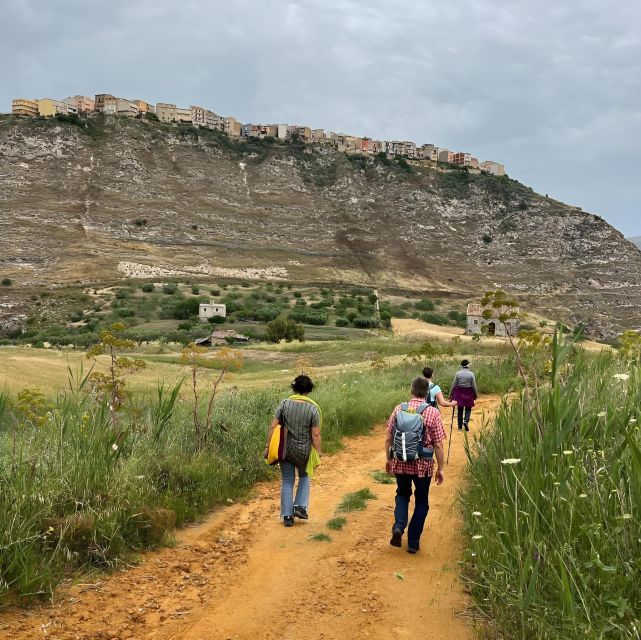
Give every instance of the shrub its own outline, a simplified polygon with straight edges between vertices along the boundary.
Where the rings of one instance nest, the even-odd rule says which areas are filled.
[[[290,343],[293,340],[303,341],[305,331],[303,325],[291,319],[280,316],[267,324],[267,331],[266,336],[268,341],[276,343],[283,339]]]
[[[213,316],[208,318],[208,322],[211,324],[224,324],[226,320],[226,318],[222,316]]]
[[[163,285],[162,289],[163,293],[169,295],[173,295],[178,291],[178,287],[176,283],[166,283],[168,284]]]
[[[448,325],[448,319],[441,314],[435,313],[422,313],[419,318],[424,322],[437,325]]]
[[[335,321],[335,326],[340,327],[345,327],[349,326],[350,323],[348,319],[343,317],[337,317]]]
[[[155,287],[153,283],[145,283],[141,286],[141,290],[145,293],[151,293],[155,291]]]
[[[432,301],[426,299],[422,299],[415,303],[414,307],[419,310],[424,311],[432,311],[436,308]]]
[[[214,296],[219,296],[221,293],[222,292],[218,289],[211,289],[210,292],[211,295]]]
[[[288,317],[297,322],[313,325],[326,325],[328,317],[326,313],[320,312],[309,309],[293,309]]]
[[[199,315],[199,307],[201,302],[201,298],[193,297],[195,298],[189,298],[179,301],[173,306],[172,317],[176,319],[187,319]]]
[[[486,244],[490,244],[492,242],[493,238],[489,233],[485,233],[482,238],[484,243]]]
[[[192,284],[191,286],[191,290],[192,294],[197,295],[200,293],[200,289],[198,285]]]
[[[300,291],[294,291],[293,296],[298,299],[301,298],[302,294]]]
[[[352,321],[353,325],[358,328],[376,328],[380,327],[380,323],[378,319],[379,318],[362,316],[357,316]]]

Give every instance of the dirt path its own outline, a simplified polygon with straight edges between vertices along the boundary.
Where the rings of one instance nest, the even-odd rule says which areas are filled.
[[[449,640],[472,640],[475,636],[468,608],[470,603],[456,574],[461,547],[460,520],[456,499],[465,460],[462,434],[454,429],[451,455],[444,485],[430,489],[430,511],[420,553],[416,557],[389,545],[395,486],[376,483],[370,473],[384,465],[382,426],[370,435],[349,439],[343,452],[325,460],[312,487],[309,521],[286,530],[278,519],[279,482],[260,485],[248,502],[225,508],[200,525],[178,532],[176,547],[147,553],[137,567],[61,590],[54,605],[0,614],[0,638],[15,640],[51,639],[62,640],[126,639],[145,640],[237,640],[254,639],[321,640],[346,639],[414,640],[437,637]],[[342,531],[329,531],[326,525],[344,494],[368,486],[377,496],[364,511],[345,514],[347,523]],[[473,431],[497,406],[497,398],[482,398],[472,418]],[[311,533],[329,532],[330,542],[309,540]],[[451,414],[446,412],[447,431]]]

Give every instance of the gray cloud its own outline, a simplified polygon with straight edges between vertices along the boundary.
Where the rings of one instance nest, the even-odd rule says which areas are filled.
[[[2,0],[0,55],[11,63],[2,73],[0,108],[8,109],[12,95],[63,97],[67,94],[104,92],[156,101],[200,104],[244,121],[293,122],[377,137],[429,142],[504,162],[510,174],[536,189],[600,214],[625,233],[641,235],[637,212],[641,191],[637,167],[641,160],[641,58],[641,5],[580,0],[554,5],[527,0],[463,0],[453,3],[370,0],[301,0],[180,2],[63,0],[53,3],[31,0]]]

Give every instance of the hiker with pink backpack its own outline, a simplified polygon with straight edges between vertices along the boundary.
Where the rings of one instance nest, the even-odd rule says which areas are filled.
[[[413,554],[417,553],[420,547],[420,539],[429,509],[429,492],[432,476],[438,485],[443,484],[444,452],[444,443],[446,436],[439,411],[425,402],[429,389],[429,381],[423,377],[417,377],[411,383],[411,399],[396,406],[388,421],[385,445],[387,473],[395,474],[397,485],[394,515],[390,545],[401,548],[403,535],[407,527],[407,552]],[[409,504],[414,492],[414,510],[408,526]],[[437,469],[433,468],[436,457]]]

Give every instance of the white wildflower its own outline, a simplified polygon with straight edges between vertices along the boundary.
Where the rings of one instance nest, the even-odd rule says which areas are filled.
[[[627,520],[632,519],[632,515],[628,513],[622,515],[622,519]]]
[[[578,497],[584,499],[582,498],[586,498],[588,497],[587,494],[583,493],[578,496]]]
[[[554,482],[554,486],[560,486],[560,482]]]
[[[623,373],[619,374],[617,374],[613,375],[613,378],[623,381],[627,381],[629,378],[630,377],[629,374]]]
[[[606,416],[608,414],[604,411],[597,413],[597,417],[601,418]]]
[[[570,455],[574,453],[572,450],[564,450],[563,453],[565,455]]]
[[[472,514],[473,516],[478,517],[482,515],[481,512],[477,511],[474,511]]]
[[[112,444],[112,449],[115,451],[119,450],[118,449],[118,445],[115,443]]]
[[[521,460],[522,459],[514,458],[507,458],[503,460],[502,459],[501,464],[506,465],[513,465],[518,464]]]
[[[629,420],[629,424],[636,424],[637,422],[638,421],[634,418],[632,418]]]
[[[476,534],[478,535],[476,535],[472,536],[473,541],[474,540],[478,540],[484,538],[482,537],[484,536]]]

